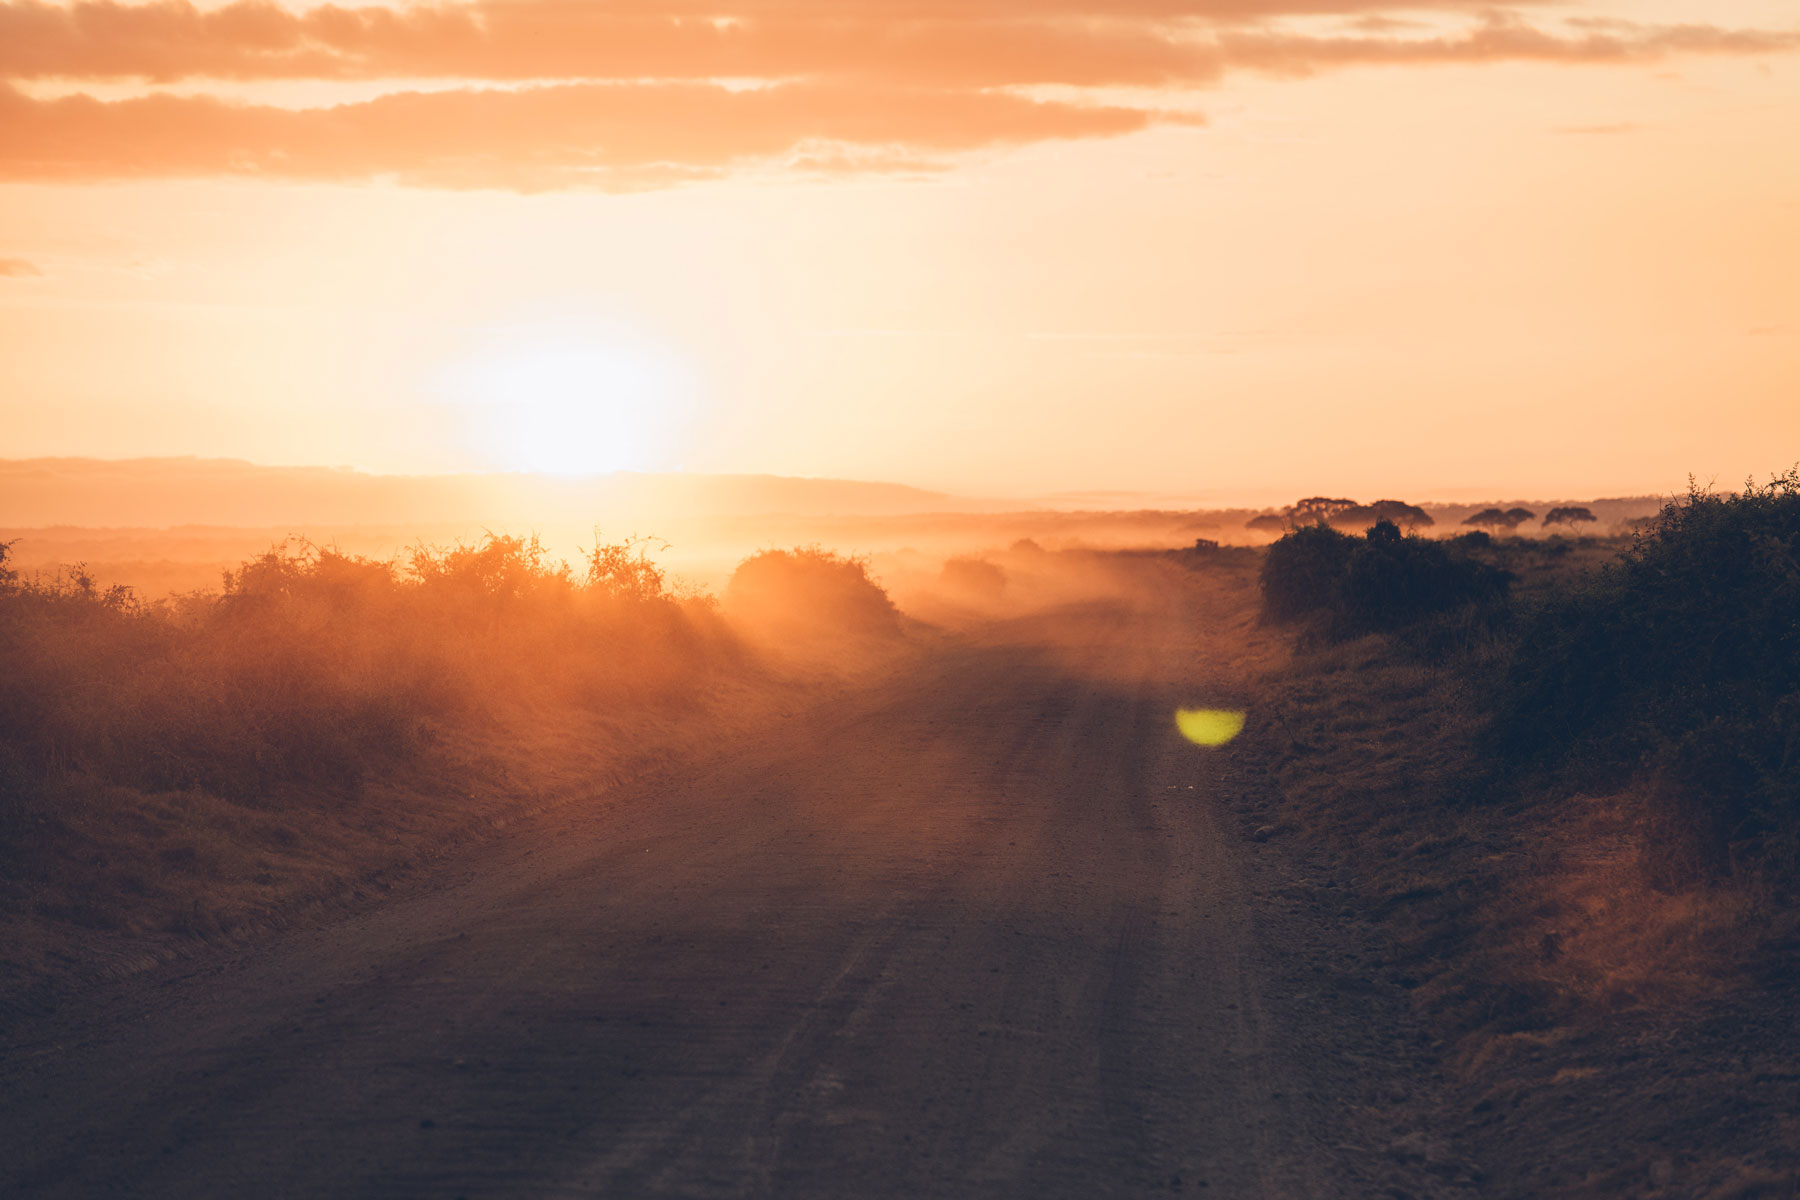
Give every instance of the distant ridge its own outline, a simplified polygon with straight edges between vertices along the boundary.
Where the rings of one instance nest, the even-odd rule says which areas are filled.
[[[759,475],[648,474],[624,472],[585,479],[518,474],[382,475],[335,467],[270,467],[232,459],[172,458],[115,459],[36,458],[0,460],[0,527],[62,526],[160,528],[189,525],[230,526],[401,524],[495,521],[543,521],[561,515],[616,522],[649,519],[675,511],[690,516],[761,514],[887,516],[916,513],[994,511],[1008,506],[890,483]]]

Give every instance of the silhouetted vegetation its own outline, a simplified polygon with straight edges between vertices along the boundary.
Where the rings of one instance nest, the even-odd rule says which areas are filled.
[[[1433,614],[1504,595],[1510,578],[1504,571],[1453,553],[1444,543],[1404,534],[1393,524],[1382,521],[1358,539],[1323,524],[1298,529],[1269,547],[1261,578],[1264,617],[1284,622],[1319,613],[1325,633],[1335,639],[1402,628]]]
[[[305,543],[278,547],[226,575],[222,595],[167,604],[139,605],[126,588],[97,591],[78,571],[55,581],[24,584],[9,578],[0,607],[0,654],[10,667],[0,679],[0,776],[14,797],[59,775],[83,772],[110,783],[151,790],[199,787],[244,803],[267,803],[280,788],[299,784],[353,795],[369,773],[430,743],[433,725],[496,698],[549,694],[586,703],[667,691],[729,638],[704,608],[679,604],[661,590],[660,574],[627,546],[595,551],[602,570],[580,583],[533,538],[489,536],[477,545],[414,549],[405,565],[349,556]],[[627,578],[621,586],[607,556],[621,561]]]
[[[580,577],[532,537],[488,536],[475,544],[416,548],[399,561],[376,561],[301,542],[283,544],[227,573],[219,593],[144,604],[125,587],[100,588],[79,565],[46,578],[22,579],[0,551],[0,908],[102,929],[211,931],[328,888],[345,888],[403,855],[396,844],[423,846],[560,786],[591,788],[653,735],[667,741],[721,689],[740,689],[763,676],[710,600],[673,597],[639,539],[595,547]]]
[[[1667,507],[1620,562],[1548,597],[1523,615],[1498,696],[1491,750],[1500,760],[1551,770],[1578,787],[1612,787],[1640,777],[1648,782],[1659,870],[1671,884],[1746,866],[1790,882],[1800,875],[1800,475],[1793,471],[1731,497],[1696,490]]]
[[[1492,530],[1514,531],[1521,525],[1534,519],[1537,514],[1520,506],[1507,510],[1492,507],[1480,511],[1466,518],[1463,524]]]
[[[1245,524],[1246,529],[1257,532],[1280,534],[1287,532],[1290,527],[1288,519],[1284,515],[1272,513],[1264,513],[1251,518]]]
[[[1800,879],[1800,476],[1793,471],[1733,496],[1697,491],[1667,506],[1617,561],[1590,570],[1570,539],[1495,541],[1482,529],[1437,543],[1407,536],[1385,524],[1358,540],[1321,524],[1298,530],[1269,547],[1262,574],[1264,616],[1281,622],[1310,617],[1332,641],[1370,632],[1406,631],[1409,650],[1479,680],[1491,717],[1477,774],[1512,794],[1554,786],[1590,790],[1633,788],[1645,812],[1654,877],[1669,886],[1746,871],[1787,889]],[[1476,513],[1469,523],[1504,531],[1531,516],[1523,508]],[[1531,577],[1527,595],[1506,604],[1510,563]],[[1558,524],[1580,520],[1561,508]]]
[[[602,543],[596,530],[596,545],[585,557],[587,587],[611,599],[642,603],[655,601],[666,596],[665,574],[648,556],[651,539],[634,536],[621,543]]]
[[[1329,523],[1333,517],[1358,506],[1354,499],[1316,496],[1302,499],[1286,509],[1284,513],[1291,528],[1298,529],[1306,526]]]
[[[867,561],[812,547],[763,551],[741,562],[729,581],[723,601],[730,613],[779,636],[886,636],[898,629],[898,615],[888,594],[869,577]]]
[[[1543,524],[1546,528],[1552,525],[1565,524],[1572,526],[1585,523],[1589,524],[1596,523],[1597,519],[1590,509],[1582,506],[1559,506],[1551,509],[1543,518]]]
[[[1295,529],[1269,547],[1260,578],[1264,618],[1279,622],[1291,621],[1328,608],[1355,548],[1355,539],[1325,525],[1317,524]]]
[[[1328,525],[1347,532],[1361,533],[1384,521],[1408,532],[1433,526],[1436,521],[1422,508],[1400,500],[1384,499],[1365,505],[1348,498],[1320,497],[1303,498],[1276,514],[1262,514],[1247,521],[1245,528],[1254,531],[1281,533],[1317,525]]]
[[[1368,505],[1356,505],[1338,512],[1328,519],[1329,524],[1346,532],[1361,533],[1385,521],[1406,533],[1436,525],[1434,519],[1420,507],[1402,501],[1391,500],[1378,500]]]

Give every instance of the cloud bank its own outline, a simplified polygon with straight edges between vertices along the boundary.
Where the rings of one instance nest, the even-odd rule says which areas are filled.
[[[363,103],[299,110],[160,95],[105,103],[84,95],[36,101],[12,89],[0,91],[0,179],[77,181],[177,176],[246,175],[305,180],[351,180],[390,176],[412,184],[446,187],[502,187],[528,191],[585,184],[622,190],[716,176],[734,167],[781,158],[823,170],[917,169],[928,157],[1041,140],[1115,135],[1145,128],[1153,116],[1137,109],[1035,101],[1006,93],[789,83],[744,92],[707,84],[567,84],[511,90],[480,89],[394,93]]]
[[[980,150],[1052,139],[1113,136],[1168,122],[1194,123],[1192,93],[1237,70],[1299,75],[1338,67],[1524,61],[1618,64],[1682,54],[1769,54],[1800,48],[1800,32],[1559,17],[1554,24],[1462,0],[1439,0],[1423,19],[1396,20],[1376,0],[713,0],[500,0],[291,10],[266,0],[240,0],[205,11],[184,0],[142,3],[14,1],[0,3],[0,179],[48,181],[234,175],[333,180],[388,178],[437,187],[649,187],[770,164],[825,171],[920,170]],[[153,88],[213,80],[267,86],[294,80],[392,83],[378,99],[307,110],[156,93]],[[35,82],[141,85],[143,93],[120,101],[30,92]]]

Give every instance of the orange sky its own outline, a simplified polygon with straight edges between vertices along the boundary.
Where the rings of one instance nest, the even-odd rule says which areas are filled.
[[[1611,494],[1678,489],[1690,472],[1728,484],[1800,460],[1800,13],[1789,0],[1674,0],[1397,7],[1359,0],[494,0],[409,7],[0,2],[0,347],[7,456],[196,454],[420,472],[472,469],[750,471],[890,479],[965,493],[1029,495],[1083,488],[1138,489],[1252,500],[1303,491],[1424,497]]]

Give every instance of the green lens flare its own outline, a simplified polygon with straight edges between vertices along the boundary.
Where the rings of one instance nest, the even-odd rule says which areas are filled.
[[[1243,729],[1246,714],[1240,711],[1201,709],[1179,709],[1176,714],[1176,725],[1185,738],[1198,745],[1212,747],[1222,746],[1233,740]]]

